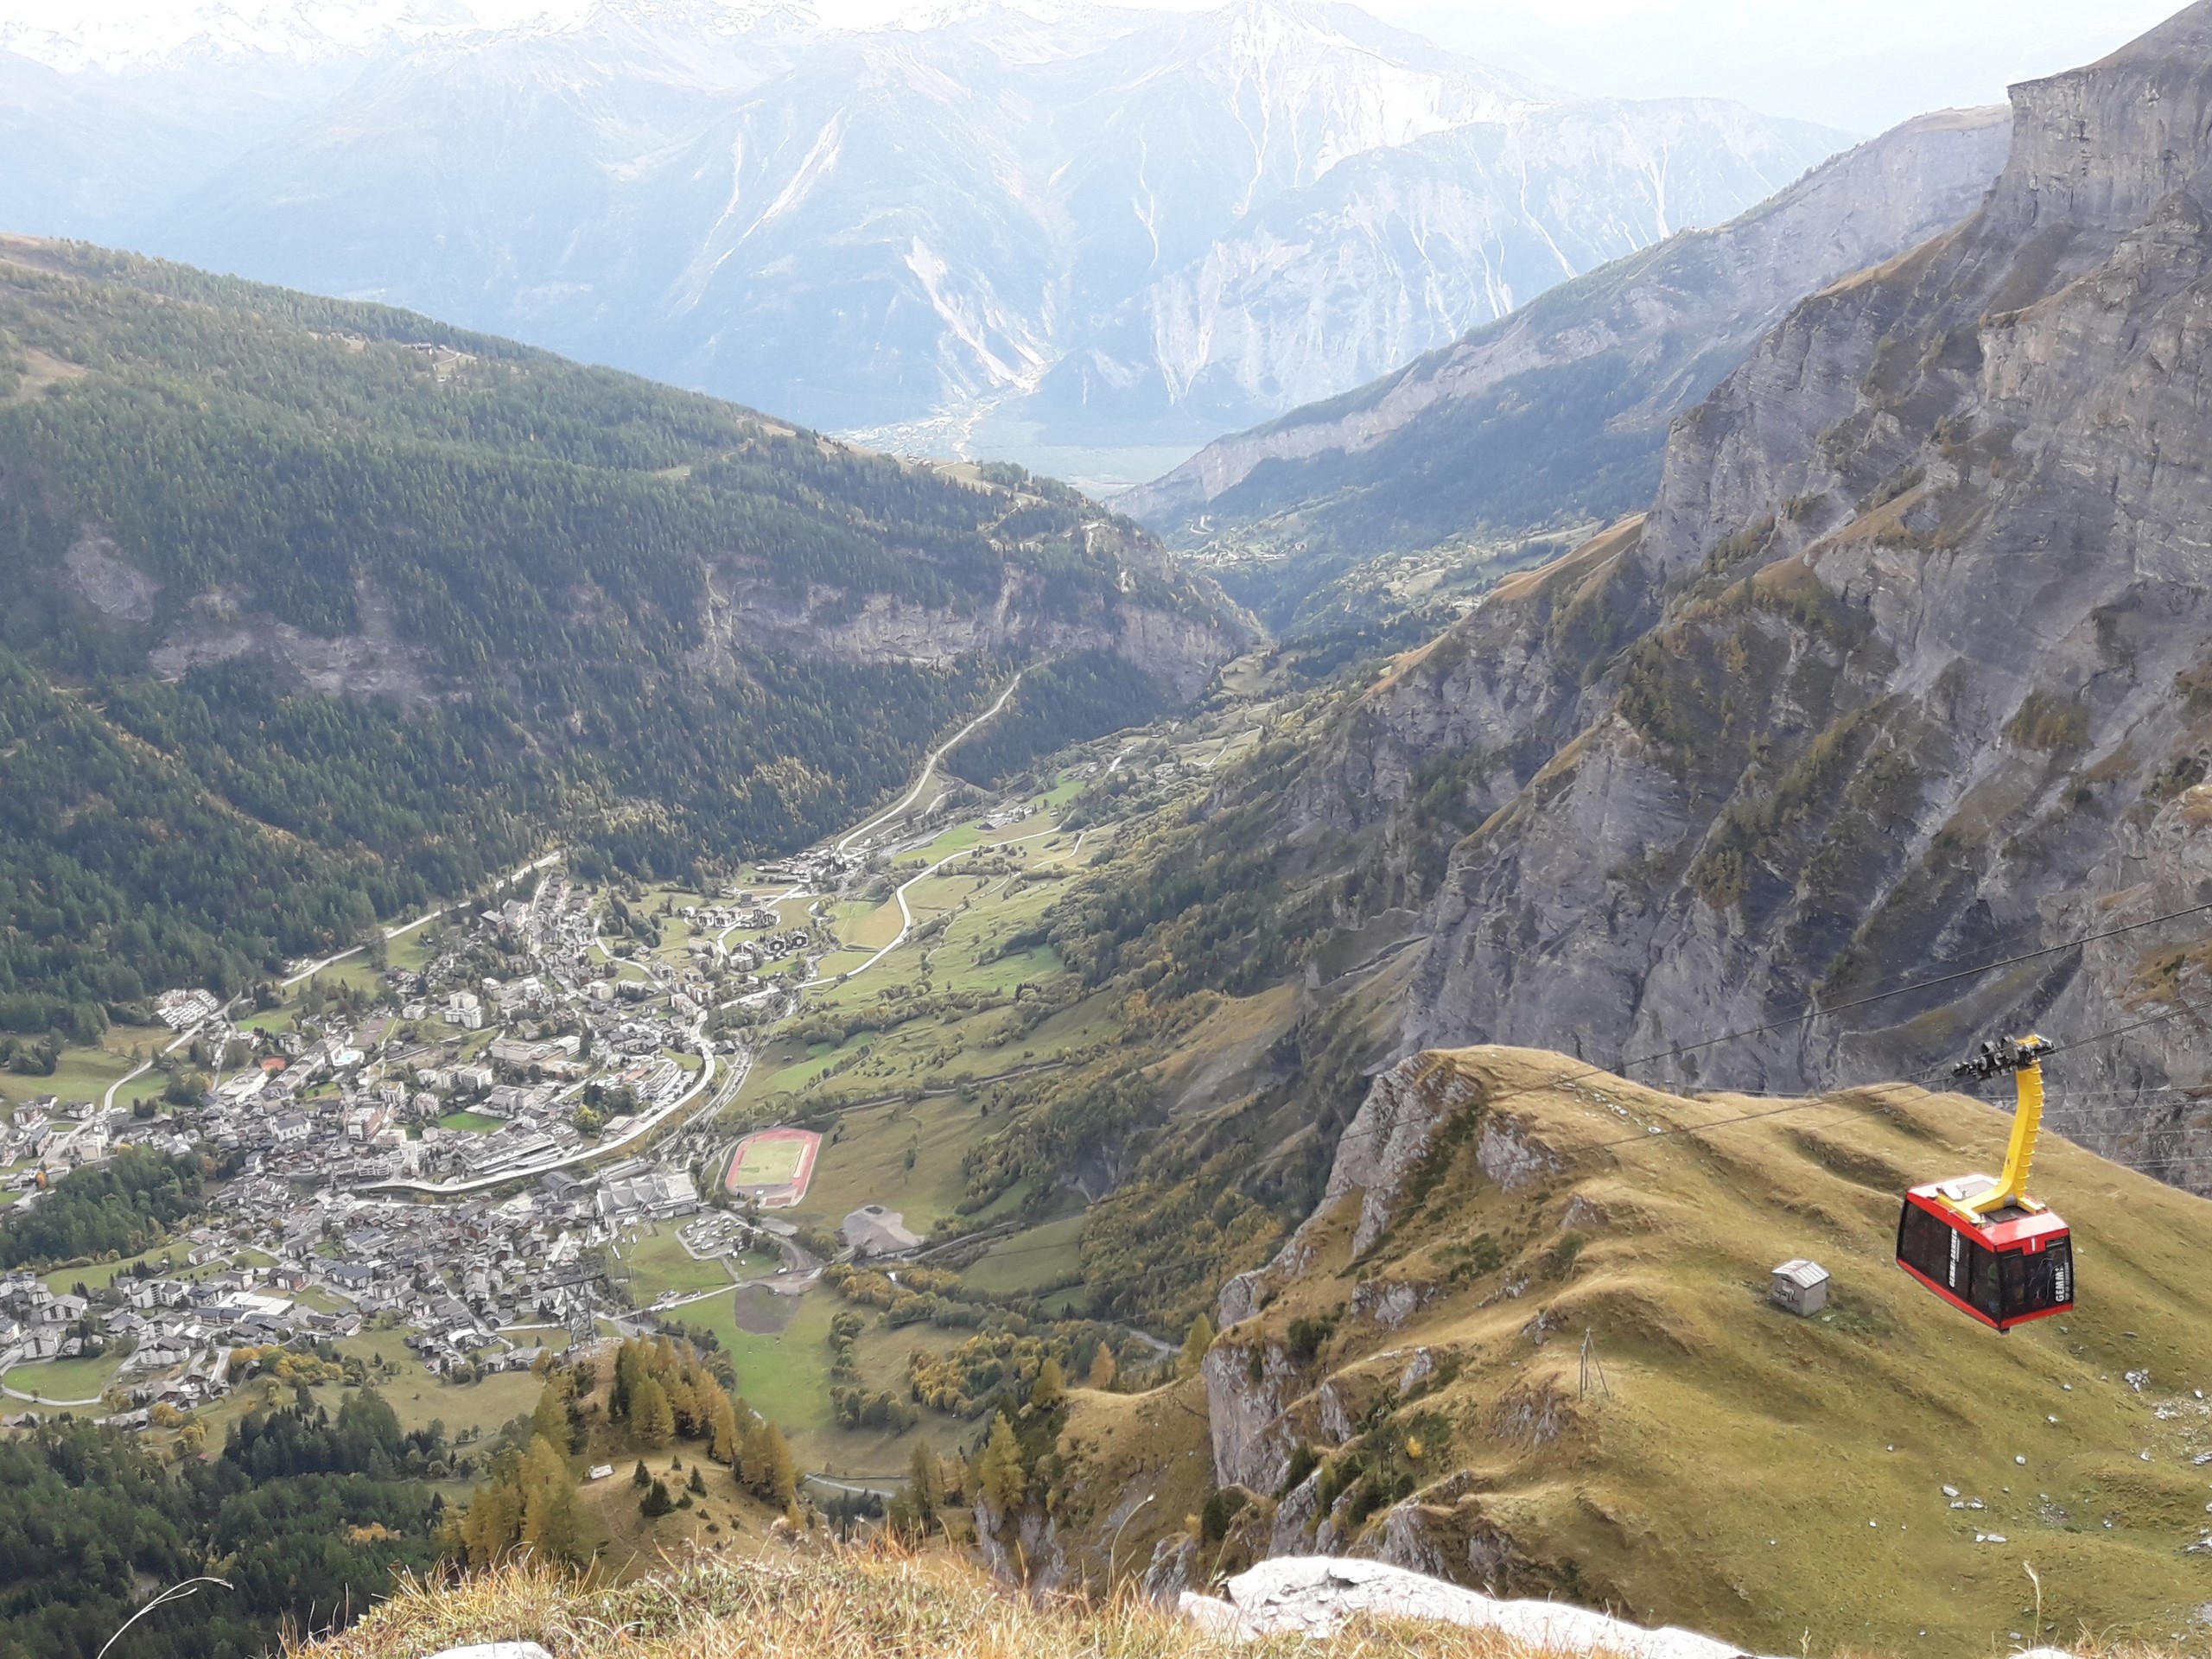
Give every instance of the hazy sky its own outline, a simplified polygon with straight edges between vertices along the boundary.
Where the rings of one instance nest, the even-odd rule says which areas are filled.
[[[2001,102],[2007,85],[2094,60],[2180,10],[2180,0],[1544,0],[1534,6],[1474,0],[1383,0],[1370,8],[1457,49],[1588,92],[1639,96],[1697,94],[1735,98],[1764,110],[1871,133],[1929,108]]]
[[[2094,60],[2181,9],[2183,0],[1366,0],[1365,9],[1470,55],[1532,73],[1574,90],[1632,96],[1707,95],[1738,99],[1764,110],[1871,133],[1929,109],[2003,101],[2007,85]],[[819,0],[824,19],[870,24],[912,10],[912,0]],[[1125,3],[1205,10],[1213,0],[1122,0]]]
[[[1459,51],[1580,91],[1637,96],[1696,94],[1736,98],[1766,111],[1871,133],[1924,109],[2001,100],[2006,84],[2093,60],[2178,10],[2178,0],[1368,0],[1368,9]],[[0,0],[0,27],[20,23],[77,35],[88,27],[111,46],[119,37],[171,35],[190,15],[214,7],[249,15],[308,9],[340,34],[410,6],[410,0]],[[487,19],[577,10],[592,0],[411,0],[422,14],[461,10]],[[813,9],[828,22],[867,28],[914,11],[917,0],[814,0]],[[1203,10],[1203,0],[1122,0],[1125,3]]]

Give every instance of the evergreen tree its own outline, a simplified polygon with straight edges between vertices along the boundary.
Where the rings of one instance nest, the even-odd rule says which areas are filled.
[[[937,1454],[925,1444],[917,1443],[910,1456],[910,1476],[907,1496],[924,1532],[934,1527],[938,1509],[943,1499],[942,1483]]]
[[[468,1565],[478,1568],[493,1565],[520,1548],[538,1559],[583,1566],[593,1554],[592,1530],[577,1499],[575,1478],[561,1453],[544,1437],[534,1435],[523,1453],[503,1452],[494,1463],[490,1481],[473,1495],[458,1523],[459,1541]]]
[[[1114,1386],[1119,1371],[1111,1346],[1102,1342],[1097,1348],[1089,1370],[1086,1381],[1088,1388],[1101,1391],[1110,1390]]]
[[[590,1559],[589,1526],[578,1502],[575,1481],[562,1454],[544,1437],[534,1435],[518,1473],[523,1503],[519,1543],[537,1557],[582,1565]]]
[[[739,1460],[741,1441],[735,1407],[726,1394],[721,1394],[715,1403],[710,1427],[709,1455],[716,1460],[734,1466]]]
[[[785,1437],[774,1424],[755,1415],[741,1443],[740,1476],[741,1484],[763,1500],[780,1509],[787,1509],[795,1501],[797,1491],[797,1462]]]
[[[544,1440],[559,1455],[565,1458],[573,1449],[566,1389],[558,1381],[549,1379],[541,1394],[531,1421],[532,1437]]]
[[[691,1382],[679,1374],[664,1384],[677,1433],[688,1437],[696,1436],[703,1432],[707,1425],[702,1417],[698,1395]]]
[[[459,1521],[459,1534],[471,1567],[487,1567],[503,1558],[520,1535],[523,1510],[523,1494],[516,1481],[496,1478],[473,1495]]]
[[[635,1389],[645,1374],[638,1345],[632,1339],[624,1339],[618,1351],[607,1412],[612,1420],[623,1421],[629,1417]]]
[[[1064,1373],[1057,1359],[1048,1353],[1043,1360],[1030,1391],[1030,1405],[1040,1410],[1047,1410],[1061,1403],[1065,1396],[1065,1383]]]

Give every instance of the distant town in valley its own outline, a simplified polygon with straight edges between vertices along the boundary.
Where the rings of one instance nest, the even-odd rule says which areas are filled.
[[[227,1001],[201,988],[175,988],[153,1001],[163,1041],[102,1099],[29,1096],[0,1122],[0,1175],[16,1192],[1,1221],[34,1210],[74,1173],[101,1170],[130,1149],[208,1159],[219,1173],[201,1224],[142,1260],[0,1278],[0,1372],[18,1425],[58,1406],[101,1406],[108,1421],[143,1428],[222,1398],[241,1380],[240,1354],[397,1331],[425,1373],[459,1381],[531,1367],[547,1350],[636,1328],[624,1243],[663,1225],[694,1263],[797,1294],[823,1263],[772,1211],[804,1196],[804,1178],[748,1190],[739,1166],[744,1146],[722,1122],[753,1065],[744,1031],[791,1014],[840,944],[829,910],[915,838],[927,846],[943,812],[899,818],[883,845],[819,850],[763,865],[712,896],[660,889],[632,908],[618,890],[574,880],[554,855],[513,874],[482,909],[459,906],[382,931],[385,938]],[[878,1207],[853,1217],[857,1245],[896,1255],[922,1243]],[[977,818],[985,833],[1022,822],[1029,808],[1010,802]]]

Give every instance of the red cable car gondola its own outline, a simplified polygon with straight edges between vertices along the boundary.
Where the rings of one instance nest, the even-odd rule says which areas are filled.
[[[1911,1188],[1905,1195],[1897,1227],[1897,1265],[1953,1306],[2003,1333],[2017,1325],[2069,1310],[2074,1303],[2074,1270],[2069,1231],[2061,1218],[2027,1194],[2026,1183],[2040,1129],[2043,1099],[2040,1061],[2053,1047],[2046,1039],[2033,1036],[1982,1045],[1980,1054],[1955,1068],[1953,1075],[1986,1079],[2010,1071],[2016,1078],[2018,1099],[2003,1175],[1996,1179],[1980,1173]]]

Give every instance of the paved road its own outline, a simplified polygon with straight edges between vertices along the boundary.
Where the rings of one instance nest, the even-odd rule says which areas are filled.
[[[103,1110],[113,1108],[116,1092],[124,1084],[142,1075],[152,1067],[154,1062],[149,1059],[141,1063],[109,1086],[102,1101]],[[171,1053],[184,1046],[198,1033],[200,1027],[196,1024],[180,1033],[163,1048],[163,1052]]]
[[[403,1178],[363,1184],[353,1190],[358,1192],[407,1191],[438,1197],[457,1196],[494,1187],[516,1180],[533,1178],[578,1165],[626,1147],[654,1132],[713,1083],[716,1071],[715,1055],[708,1054],[699,1079],[684,1094],[653,1112],[620,1139],[566,1154],[551,1160],[519,1166],[497,1174],[456,1181],[430,1182]]]
[[[97,1396],[89,1399],[58,1400],[18,1390],[0,1384],[0,1394],[17,1400],[48,1407],[63,1408],[79,1408],[105,1405],[103,1398]]]
[[[993,704],[929,754],[912,788],[899,803],[840,838],[834,845],[836,851],[845,852],[875,827],[910,810],[931,782],[937,767],[950,751],[999,714],[1006,705],[1021,680],[1024,671],[1018,671]]]
[[[279,982],[282,987],[289,988],[335,964],[359,955],[365,947],[359,945],[316,962]],[[430,922],[450,911],[460,908],[465,900],[435,907],[412,920],[381,930],[385,939],[393,940]],[[524,864],[499,880],[494,888],[515,882],[533,871],[542,870],[559,862],[563,855],[558,849],[536,861]]]

